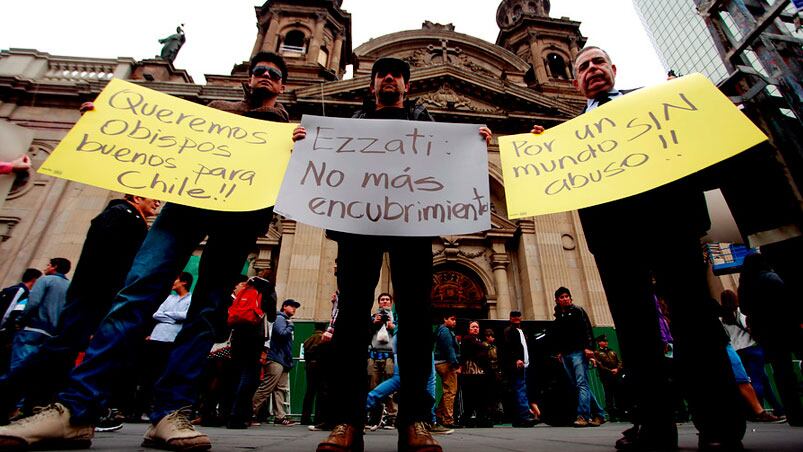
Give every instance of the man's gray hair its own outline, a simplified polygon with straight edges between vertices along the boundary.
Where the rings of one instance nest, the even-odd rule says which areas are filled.
[[[603,49],[599,47],[595,46],[586,46],[578,52],[574,60],[573,64],[576,64],[577,59],[584,53],[588,51],[594,50],[598,50],[603,53],[608,62],[612,64],[612,60],[609,54]]]

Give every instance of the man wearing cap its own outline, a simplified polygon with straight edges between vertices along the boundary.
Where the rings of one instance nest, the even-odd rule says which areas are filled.
[[[608,340],[607,335],[603,334],[596,338],[597,345],[597,349],[594,353],[594,362],[598,370],[598,374],[603,385],[605,398],[606,409],[612,420],[615,418],[620,420],[624,415],[624,408],[621,398],[622,372],[623,366],[621,361],[616,352],[608,347]]]
[[[399,361],[404,363],[400,389],[397,428],[399,432],[399,449],[411,452],[438,452],[442,450],[427,429],[434,400],[427,390],[427,383],[432,371],[432,339],[430,295],[432,280],[432,239],[428,237],[371,236],[329,231],[329,237],[338,242],[338,266],[337,281],[340,292],[340,304],[333,344],[333,354],[340,359],[340,371],[333,375],[333,386],[339,389],[333,393],[332,405],[340,408],[332,413],[335,427],[329,437],[318,446],[318,452],[363,451],[363,429],[365,421],[366,385],[353,383],[366,380],[367,340],[370,335],[370,314],[384,253],[388,252],[392,269],[391,274],[398,317],[405,324],[404,331],[397,340]],[[364,107],[351,116],[356,119],[387,119],[421,121],[433,121],[425,106],[404,99],[410,88],[410,67],[405,61],[395,58],[379,58],[372,67],[370,86],[371,97],[366,100]],[[307,132],[299,126],[294,133],[294,139],[302,139]],[[484,127],[478,131],[486,141],[490,140],[491,131]]]
[[[54,449],[89,447],[98,417],[105,412],[105,404],[128,356],[139,339],[145,336],[151,320],[150,316],[167,296],[175,277],[186,264],[187,260],[205,239],[193,301],[166,368],[154,386],[154,402],[150,416],[151,424],[144,435],[143,446],[180,450],[205,450],[211,448],[209,437],[193,427],[189,420],[192,406],[197,399],[197,383],[213,343],[223,340],[227,334],[226,311],[230,292],[257,238],[266,232],[273,216],[272,208],[246,212],[222,212],[168,203],[155,221],[133,261],[123,289],[114,297],[114,306],[95,332],[81,364],[73,370],[64,391],[58,395],[58,401],[33,416],[0,428],[0,449],[38,447],[43,443]],[[253,118],[278,122],[289,122],[289,115],[277,99],[284,90],[288,71],[282,56],[260,51],[251,60],[245,98],[240,102],[213,101],[209,107]]]
[[[266,374],[255,394],[253,400],[253,409],[255,417],[269,395],[273,394],[273,403],[274,423],[286,426],[296,424],[286,416],[285,405],[285,392],[289,392],[289,373],[294,364],[292,352],[294,325],[291,320],[300,304],[292,299],[287,299],[283,303],[271,330],[269,349],[267,356]]]

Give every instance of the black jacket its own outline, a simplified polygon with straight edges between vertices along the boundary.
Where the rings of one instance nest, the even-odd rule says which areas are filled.
[[[582,351],[586,349],[593,350],[593,334],[591,324],[587,314],[581,307],[572,304],[567,307],[555,306],[554,313],[555,317],[555,321],[552,326],[552,343],[556,352],[562,354]]]
[[[504,368],[508,372],[516,370],[516,361],[520,360],[524,361],[524,348],[522,344],[518,329],[510,325],[503,331],[504,341],[504,346],[502,359]],[[528,346],[528,352],[530,349],[528,344]]]

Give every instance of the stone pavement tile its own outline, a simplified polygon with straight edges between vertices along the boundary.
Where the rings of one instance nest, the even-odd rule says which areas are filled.
[[[514,452],[548,451],[575,452],[614,451],[613,443],[629,425],[621,423],[608,423],[598,428],[553,427],[542,425],[528,429],[523,429],[501,426],[490,429],[460,429],[449,435],[438,435],[437,439],[447,452],[471,452],[475,451]],[[297,425],[288,427],[269,425],[264,425],[242,430],[229,430],[222,428],[200,428],[211,436],[214,451],[313,452],[318,442],[327,436],[327,432],[309,432],[306,426]],[[744,443],[748,451],[797,452],[803,451],[803,428],[796,428],[783,424],[767,424],[749,423]],[[145,424],[127,424],[119,432],[97,433],[92,448],[92,452],[148,451],[139,446],[145,429]],[[366,452],[396,452],[396,431],[380,430],[366,434]],[[696,450],[697,434],[691,422],[679,425],[679,443],[682,451]]]

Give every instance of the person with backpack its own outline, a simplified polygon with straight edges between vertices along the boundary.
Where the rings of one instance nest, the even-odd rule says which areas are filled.
[[[228,310],[228,324],[232,329],[230,341],[231,345],[232,372],[237,386],[229,417],[226,424],[227,429],[244,429],[248,427],[252,416],[252,398],[259,383],[260,357],[265,341],[265,320],[271,321],[275,319],[276,294],[274,284],[267,278],[257,276],[247,280],[244,286],[236,293],[235,298]],[[269,316],[266,320],[266,313],[273,313]]]

